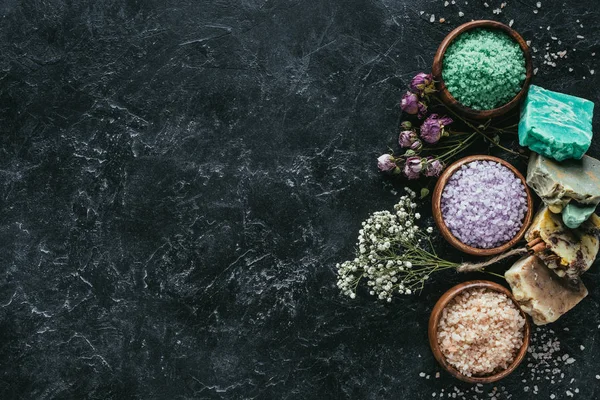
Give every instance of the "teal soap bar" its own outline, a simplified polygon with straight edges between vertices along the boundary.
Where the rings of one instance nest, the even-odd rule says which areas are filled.
[[[572,203],[568,203],[562,212],[562,219],[566,226],[572,229],[576,229],[591,216],[594,212],[596,208],[595,206],[587,206],[581,207],[576,205]]]
[[[521,111],[521,117],[518,128],[520,146],[527,146],[533,151],[558,161],[569,159],[580,159],[586,153],[590,146],[592,138],[592,120],[594,103],[588,100],[544,89],[535,85],[531,85]]]

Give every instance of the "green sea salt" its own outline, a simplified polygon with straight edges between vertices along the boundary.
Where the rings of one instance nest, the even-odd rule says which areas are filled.
[[[442,76],[451,95],[463,105],[478,110],[487,110],[499,107],[507,103],[515,97],[521,89],[526,76],[526,67],[524,55],[517,42],[500,30],[475,29],[462,34],[451,43],[444,56]]]

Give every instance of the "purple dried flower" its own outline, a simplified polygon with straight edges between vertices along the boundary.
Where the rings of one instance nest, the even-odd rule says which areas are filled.
[[[414,77],[411,82],[409,86],[410,90],[414,93],[421,95],[426,95],[435,92],[434,82],[431,74],[426,74],[422,72]]]
[[[430,156],[425,160],[425,175],[429,177],[438,177],[443,170],[444,169],[444,165],[441,161]]]
[[[409,130],[405,130],[407,131],[402,131],[399,136],[399,145],[403,148],[410,148],[417,140],[418,142],[418,137],[415,131]]]
[[[445,132],[444,131],[444,127],[452,123],[454,121],[448,117],[444,117],[440,118],[437,114],[432,114],[425,120],[420,129],[420,135],[423,140],[428,143],[433,144],[437,143]]]
[[[412,128],[412,123],[409,121],[403,121],[401,124],[401,129],[405,131],[407,130],[411,130]]]
[[[407,159],[404,168],[404,173],[408,179],[418,179],[423,166],[423,163],[421,158],[417,156],[412,156]]]
[[[419,106],[419,99],[417,95],[408,91],[403,97],[401,101],[401,109],[405,112],[412,115],[416,114],[420,111]]]
[[[394,171],[397,167],[395,163],[395,160],[393,156],[389,154],[384,154],[377,158],[378,163],[378,167],[381,172],[390,172]]]
[[[410,149],[414,151],[418,151],[422,149],[423,145],[421,141],[420,140],[416,140],[410,147]]]

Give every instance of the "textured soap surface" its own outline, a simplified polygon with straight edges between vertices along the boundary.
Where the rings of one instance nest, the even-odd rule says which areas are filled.
[[[579,276],[590,268],[597,256],[600,246],[598,238],[600,230],[600,218],[595,213],[577,229],[570,229],[563,223],[561,215],[553,213],[545,206],[537,213],[524,238],[529,242],[540,237],[546,243],[547,249],[538,255],[558,276],[567,276],[573,280],[578,280]]]
[[[547,90],[537,86],[531,85],[522,109],[518,130],[520,146],[526,146],[536,152],[559,161],[570,159],[580,159],[590,147],[592,136],[592,120],[594,104],[590,101],[573,96]]]
[[[527,173],[527,183],[553,212],[558,213],[571,201],[576,201],[582,205],[597,206],[600,202],[600,161],[586,155],[580,160],[566,160],[560,163],[533,152],[530,157]]]
[[[513,294],[523,311],[530,315],[535,325],[543,325],[555,321],[579,303],[589,293],[581,281],[572,282],[567,279],[556,276],[545,264],[541,259],[535,256],[528,256],[519,260],[505,273],[505,277],[511,288]]]
[[[570,203],[562,210],[562,218],[564,223],[568,228],[575,229],[579,227],[595,212],[596,206],[592,206],[582,207],[572,203]]]

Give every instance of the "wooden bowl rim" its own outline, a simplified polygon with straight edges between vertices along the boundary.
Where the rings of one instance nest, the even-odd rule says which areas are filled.
[[[476,20],[460,25],[449,33],[441,43],[436,52],[433,63],[432,72],[433,77],[436,82],[436,88],[443,103],[457,112],[474,119],[485,119],[498,117],[507,113],[516,107],[527,93],[533,76],[533,64],[530,49],[526,42],[518,32],[510,27],[497,21],[489,20]],[[509,102],[500,107],[488,110],[476,110],[463,105],[451,95],[445,84],[442,74],[443,68],[443,60],[447,49],[452,42],[461,34],[467,31],[478,28],[497,29],[502,30],[518,43],[523,53],[525,59],[526,69],[526,77],[520,92]]]
[[[472,280],[456,285],[444,293],[436,303],[431,313],[428,326],[428,334],[430,346],[434,356],[438,363],[453,376],[460,380],[470,383],[488,383],[495,382],[505,377],[515,370],[525,358],[530,340],[530,332],[531,328],[527,316],[520,307],[517,301],[511,292],[503,286],[494,282],[485,280]],[[442,353],[437,340],[437,335],[439,322],[442,315],[442,311],[455,296],[462,292],[474,288],[485,288],[506,294],[513,302],[525,320],[523,343],[512,363],[505,369],[494,374],[485,376],[466,376],[449,364]]]
[[[509,249],[522,239],[533,219],[533,197],[524,177],[512,164],[500,158],[487,155],[471,155],[458,160],[451,164],[440,176],[436,184],[432,197],[432,212],[434,220],[443,237],[455,248],[465,253],[477,256],[487,256],[499,254]],[[525,189],[527,196],[527,211],[521,228],[514,238],[502,245],[494,248],[483,249],[470,246],[462,242],[451,233],[444,221],[441,208],[441,199],[443,190],[451,176],[462,166],[475,161],[492,161],[497,162],[507,167],[520,179]]]

